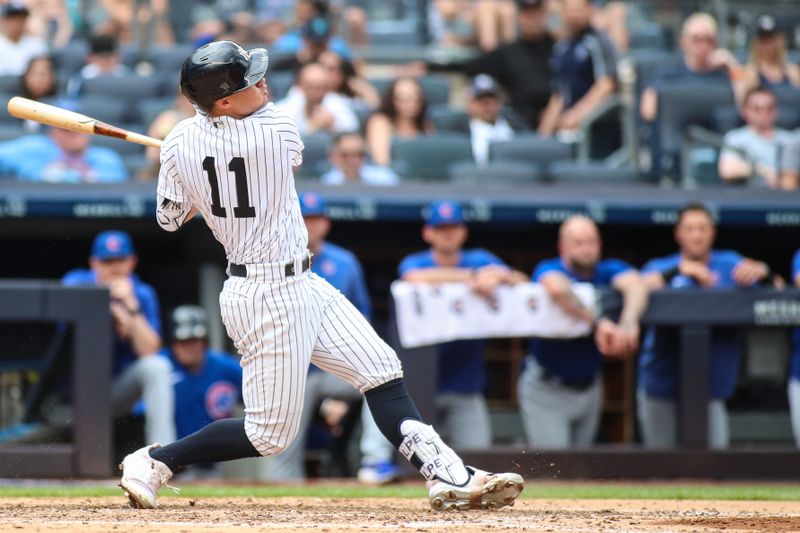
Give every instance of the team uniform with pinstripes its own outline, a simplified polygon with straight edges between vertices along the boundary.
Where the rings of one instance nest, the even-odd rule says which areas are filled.
[[[244,264],[246,275],[228,277],[220,297],[221,315],[228,333],[242,357],[245,429],[254,447],[263,455],[277,454],[289,444],[298,432],[307,370],[310,363],[345,380],[362,392],[402,376],[401,365],[393,350],[382,341],[357,309],[337,290],[309,270],[303,271],[303,261],[308,257],[307,236],[294,185],[293,168],[301,165],[303,145],[294,122],[271,103],[244,119],[222,116],[213,118],[200,113],[176,126],[163,143],[158,188],[158,224],[172,232],[180,227],[193,206],[199,210],[217,240],[224,246],[231,270]]]

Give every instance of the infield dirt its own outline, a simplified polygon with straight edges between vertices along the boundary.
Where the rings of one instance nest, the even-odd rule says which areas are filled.
[[[538,499],[520,500],[515,507],[498,511],[438,512],[430,510],[424,499],[214,498],[163,498],[159,509],[146,511],[130,509],[121,495],[113,498],[3,498],[0,504],[0,532],[41,531],[96,533],[102,532],[173,533],[242,531],[247,532],[278,530],[303,532],[382,531],[461,532],[515,530],[558,532],[697,532],[701,531],[754,532],[800,531],[800,503],[786,502],[637,500],[544,500]]]

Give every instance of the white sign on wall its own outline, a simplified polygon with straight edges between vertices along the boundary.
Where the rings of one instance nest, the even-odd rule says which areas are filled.
[[[450,283],[435,285],[397,281],[392,284],[391,290],[394,300],[400,340],[403,347],[412,348],[456,340],[501,337],[525,337],[570,338],[590,335],[591,324],[567,314],[548,296],[544,288],[540,284],[528,283],[499,287],[493,298],[488,300],[472,292],[469,287],[461,283]],[[595,308],[595,289],[590,283],[572,284],[573,292],[590,310]]]

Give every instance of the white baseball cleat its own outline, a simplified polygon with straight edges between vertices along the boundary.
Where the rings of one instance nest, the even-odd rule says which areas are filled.
[[[453,485],[440,480],[434,480],[427,483],[429,491],[429,500],[433,509],[443,511],[453,509],[461,510],[476,509],[499,509],[506,506],[513,506],[516,499],[524,488],[524,480],[520,475],[513,473],[491,473],[468,466],[466,468],[470,475],[469,481],[463,486]]]
[[[157,507],[157,493],[161,486],[166,486],[178,492],[176,488],[170,487],[167,483],[173,475],[172,471],[164,463],[154,460],[149,454],[150,449],[162,446],[157,443],[137,450],[126,456],[119,467],[123,472],[119,486],[123,489],[131,507],[141,509],[153,509]]]

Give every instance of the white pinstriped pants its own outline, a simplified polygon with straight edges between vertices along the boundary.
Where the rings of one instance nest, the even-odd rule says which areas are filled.
[[[310,363],[346,381],[362,393],[389,381],[402,377],[401,364],[395,353],[378,335],[357,309],[337,290],[326,281],[310,271],[286,278],[271,265],[248,265],[248,278],[231,277],[226,280],[220,297],[221,315],[227,331],[242,358],[243,378],[242,388],[245,408],[245,430],[254,447],[263,455],[274,455],[286,448],[295,437],[299,429],[308,369]]]

